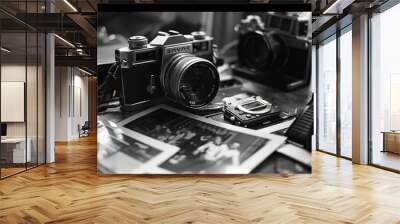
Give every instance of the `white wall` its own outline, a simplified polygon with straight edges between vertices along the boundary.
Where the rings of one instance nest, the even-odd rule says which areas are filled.
[[[1,84],[1,122],[24,122],[25,120],[24,116],[25,90],[25,82],[6,82],[2,81]]]
[[[56,67],[56,75],[55,108],[55,127],[56,125],[55,141],[67,141],[79,138],[78,125],[83,125],[88,119],[88,78],[81,72],[78,69],[70,67]]]
[[[78,70],[74,70],[74,80],[73,85],[74,87],[73,96],[71,96],[74,101],[72,104],[75,106],[72,109],[72,121],[71,125],[72,129],[71,132],[72,138],[77,138],[79,135],[77,125],[78,127],[78,124],[82,126],[86,120],[87,122],[88,120],[88,77],[86,76],[82,76],[82,73]],[[78,74],[75,73],[78,71]]]
[[[1,108],[2,112],[13,113],[13,110],[20,110],[17,112],[22,113],[23,119],[19,122],[6,122],[7,126],[7,137],[12,138],[23,138],[27,136],[31,143],[30,147],[32,152],[32,161],[35,162],[37,157],[39,163],[44,163],[45,156],[45,117],[44,113],[45,107],[44,99],[45,101],[44,79],[45,75],[42,71],[42,67],[41,66],[12,63],[6,63],[1,65],[1,82],[24,82],[26,88],[18,91],[21,91],[19,93],[24,95],[26,89],[26,95],[21,98],[26,98],[22,103],[22,107],[16,108],[2,106]],[[2,98],[7,97],[7,95],[2,95]],[[2,94],[4,94],[4,89],[2,89]],[[24,115],[26,112],[26,120]]]
[[[27,92],[26,97],[27,95],[27,121],[17,122],[7,122],[7,133],[8,137],[25,137],[25,126],[28,125],[28,137],[30,137],[29,135],[34,133],[36,137],[37,124],[37,120],[36,107],[39,106],[39,108],[43,107],[42,101],[40,101],[40,105],[37,105],[38,101],[37,96],[37,90],[36,86],[37,82],[36,77],[36,66],[27,66],[19,64],[3,64],[1,67],[1,82],[24,82],[27,86],[26,90]],[[11,108],[1,108],[1,110],[8,110]],[[23,113],[25,108],[22,108]],[[26,82],[26,75],[28,79]]]
[[[26,70],[25,63],[24,65],[16,64],[8,64],[4,65],[4,63],[1,67],[1,81],[18,81],[25,82]],[[25,135],[25,122],[8,122],[7,125],[7,136],[10,137],[24,137]],[[1,108],[1,110],[5,110],[8,108]]]
[[[68,118],[69,114],[68,109],[69,105],[68,100],[69,100],[68,91],[69,82],[68,67],[56,67],[55,70],[55,141],[68,141]]]

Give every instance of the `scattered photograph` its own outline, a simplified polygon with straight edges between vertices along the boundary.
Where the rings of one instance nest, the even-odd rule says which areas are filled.
[[[260,136],[247,130],[242,130],[238,127],[232,126],[228,124],[221,124],[212,120],[162,105],[151,108],[137,115],[131,117],[119,123],[123,130],[128,129],[142,134],[179,148],[178,152],[159,165],[159,167],[174,173],[187,174],[212,174],[229,173],[233,174],[240,173],[249,173],[257,164],[257,160],[263,157],[270,155],[279,145],[283,143],[284,137],[270,135]]]
[[[154,142],[150,141],[144,142],[122,133],[123,132],[119,129],[115,127],[112,128],[104,125],[98,129],[98,143],[97,147],[98,153],[98,172],[101,174],[142,174],[150,167],[156,165],[164,160],[177,151],[177,149],[171,146],[156,142],[157,146],[154,146]],[[137,139],[140,136],[136,136]]]

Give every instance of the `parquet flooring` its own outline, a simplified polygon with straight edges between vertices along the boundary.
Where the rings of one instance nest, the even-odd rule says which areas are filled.
[[[97,176],[96,171],[96,138],[90,137],[67,144],[56,144],[56,163],[40,167],[0,181],[0,223],[169,223],[173,224],[182,223],[339,223],[400,223],[400,175],[368,166],[352,165],[351,162],[318,152],[313,154],[313,175],[278,176],[188,176],[184,177],[160,176]]]
[[[23,167],[19,168],[20,167],[16,168],[12,167],[11,168],[7,167],[9,168],[3,168],[5,167],[1,168],[1,174],[3,178],[3,176],[6,177],[12,175],[25,170],[25,167],[21,168]]]

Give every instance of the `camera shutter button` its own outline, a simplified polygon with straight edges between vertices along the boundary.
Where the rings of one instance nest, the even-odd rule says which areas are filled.
[[[196,32],[192,32],[191,35],[193,36],[194,40],[202,40],[206,38],[206,33],[202,31],[194,31]]]
[[[177,31],[173,30],[169,30],[168,33],[172,35],[176,35],[181,34]]]
[[[168,36],[169,34],[165,32],[161,31],[158,31],[157,35],[162,36]]]
[[[147,47],[148,41],[148,39],[146,37],[142,36],[131,36],[128,41],[130,50],[131,49],[135,49]]]
[[[183,36],[189,40],[189,41],[193,41],[194,39],[195,38],[191,35],[185,35]]]

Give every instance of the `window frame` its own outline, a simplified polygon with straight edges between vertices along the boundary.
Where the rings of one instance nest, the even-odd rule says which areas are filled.
[[[341,36],[348,32],[352,32],[352,22],[347,22],[349,23],[341,27],[337,27],[336,31],[327,37],[319,41],[315,44],[316,46],[316,98],[317,102],[316,107],[316,150],[318,151],[349,160],[352,160],[352,157],[344,156],[341,151],[341,121],[340,112],[341,112],[340,108],[341,102],[340,91],[341,71],[340,62],[341,58],[340,51],[340,41]],[[319,142],[319,132],[320,134],[319,125],[320,120],[319,117],[319,112],[320,112],[318,95],[320,90],[319,83],[319,62],[318,64],[319,58],[319,48],[322,43],[326,43],[330,41],[336,41],[336,153],[329,152],[319,147],[320,143]],[[340,19],[337,23],[343,22]],[[343,20],[349,19],[345,17]],[[334,24],[335,27],[338,24]]]
[[[368,119],[368,150],[367,155],[368,153],[368,165],[400,174],[400,170],[394,169],[389,167],[374,163],[373,160],[373,143],[372,120],[372,95],[373,91],[372,84],[372,69],[373,71],[372,62],[372,52],[373,54],[372,43],[372,20],[375,14],[379,14],[383,13],[388,10],[397,5],[400,4],[400,0],[389,0],[378,7],[368,11],[368,29],[367,33],[368,45],[368,52],[367,56],[368,64],[367,72],[368,86],[368,109],[367,113]]]

